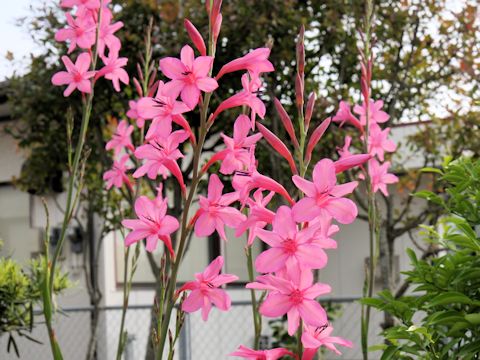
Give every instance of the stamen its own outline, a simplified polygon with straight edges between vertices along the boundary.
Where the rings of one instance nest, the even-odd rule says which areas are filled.
[[[155,103],[154,107],[163,107],[167,104],[165,102],[156,98],[153,98],[153,100],[156,104]]]

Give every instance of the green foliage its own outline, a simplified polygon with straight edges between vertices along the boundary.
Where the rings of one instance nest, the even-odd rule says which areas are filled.
[[[427,241],[430,242],[430,254],[419,259],[412,249],[407,252],[413,268],[406,272],[407,280],[413,288],[412,295],[396,298],[388,291],[379,292],[378,298],[363,299],[364,303],[391,314],[398,320],[396,325],[384,331],[383,335],[389,345],[377,345],[376,349],[383,350],[382,360],[389,359],[477,359],[480,352],[480,240],[478,233],[480,222],[480,160],[463,158],[446,164],[440,178],[445,184],[445,196],[441,197],[432,193],[422,192],[420,196],[442,204],[447,213],[433,226],[424,228]]]
[[[29,336],[34,324],[34,315],[33,308],[41,303],[40,285],[41,281],[44,258],[35,259],[30,262],[27,271],[24,271],[20,265],[14,260],[7,258],[0,258],[0,336],[5,335],[9,335],[8,346],[8,351],[14,350],[18,354],[18,349],[15,342],[14,336],[16,335],[25,337],[33,341],[38,341]],[[57,271],[54,281],[54,292],[57,294],[72,286],[67,275]]]

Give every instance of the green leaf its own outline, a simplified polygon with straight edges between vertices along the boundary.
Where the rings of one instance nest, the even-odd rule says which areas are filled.
[[[364,299],[360,299],[359,302],[364,305],[372,306],[372,307],[381,309],[384,305],[385,307],[385,302],[379,299],[373,298],[362,298]]]
[[[426,167],[421,169],[421,172],[430,173],[436,173],[442,175],[444,174],[440,169],[431,167]]]
[[[422,326],[419,327],[415,325],[411,325],[407,330],[409,332],[413,332],[418,333],[423,335],[428,339],[431,344],[433,341],[432,337],[427,328]]]
[[[480,313],[471,313],[473,314],[469,314],[465,315],[465,320],[466,320],[470,323],[474,325],[480,325]]]
[[[436,296],[429,302],[431,303],[426,304],[427,309],[428,308],[436,306],[450,305],[453,304],[471,304],[472,300],[467,296],[461,293],[457,292],[446,292],[448,293],[443,293]]]
[[[396,355],[398,351],[398,347],[394,346],[388,346],[384,352],[381,358],[381,360],[386,360],[395,359],[394,355]]]
[[[373,352],[382,350],[382,351],[384,350],[389,346],[385,344],[377,344],[369,347],[368,350],[369,352]]]

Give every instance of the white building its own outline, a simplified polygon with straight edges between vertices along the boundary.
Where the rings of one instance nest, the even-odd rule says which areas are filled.
[[[23,263],[42,251],[44,222],[43,207],[38,197],[17,190],[11,183],[12,178],[19,175],[24,157],[12,138],[2,131],[7,126],[15,126],[15,121],[9,118],[8,106],[3,98],[0,107],[0,237],[4,242],[0,256],[10,256]],[[225,355],[235,350],[241,342],[248,346],[253,332],[251,324],[251,309],[247,306],[234,306],[231,312],[223,313],[213,308],[209,323],[203,323],[197,313],[189,317],[189,337],[176,354],[190,353],[193,360],[210,359],[227,359]],[[321,281],[332,285],[332,298],[357,298],[362,295],[365,261],[368,256],[368,237],[367,224],[359,220],[352,225],[342,226],[338,237],[338,249],[329,251],[329,264],[320,273]],[[100,257],[101,282],[103,295],[102,307],[122,306],[123,243],[119,234],[111,233],[105,238]],[[89,311],[77,311],[58,316],[57,332],[66,359],[84,359],[84,353],[89,341]],[[91,305],[85,286],[83,268],[83,254],[73,252],[69,242],[65,244],[62,266],[77,284],[57,300],[61,308],[84,308]],[[335,325],[338,334],[354,341],[356,349],[345,351],[342,357],[333,355],[327,358],[348,359],[360,359],[360,305],[352,303],[344,303],[342,315]],[[142,359],[145,352],[149,329],[150,313],[148,309],[129,311],[126,330],[135,336],[127,350],[129,359]],[[103,313],[98,329],[99,348],[98,359],[114,359],[120,315],[120,310],[108,310]],[[203,270],[213,255],[206,239],[193,238],[180,275],[180,280],[186,281],[192,278],[194,273]],[[153,301],[153,278],[146,258],[142,254],[129,304],[150,306]],[[236,239],[232,237],[221,249],[226,259],[226,272],[239,275],[242,281],[247,281],[243,239]],[[42,347],[23,339],[19,340],[21,355],[26,359],[50,359],[50,353],[43,326],[39,324],[33,334],[46,343]],[[55,203],[62,204],[63,193],[48,199],[52,225],[60,223],[62,216]],[[411,246],[409,238],[401,238],[396,243],[400,269],[408,268],[408,260],[405,255],[405,249]],[[249,301],[249,292],[238,286],[228,288],[233,301]],[[393,134],[397,140],[417,130],[417,126],[395,127]],[[0,343],[0,359],[16,359],[15,355],[6,353],[6,338],[1,338]],[[412,161],[412,166],[417,166],[415,157],[404,157],[403,161]],[[378,321],[372,325],[372,333],[378,332]],[[264,328],[268,328],[268,319],[264,319]],[[375,316],[376,321],[382,317]]]

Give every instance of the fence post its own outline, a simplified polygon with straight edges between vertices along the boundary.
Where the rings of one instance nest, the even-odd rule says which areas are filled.
[[[179,342],[179,359],[182,360],[191,360],[191,350],[190,345],[191,347],[190,335],[191,337],[190,328],[190,317],[188,313],[185,313],[185,316],[184,323],[181,330]]]

